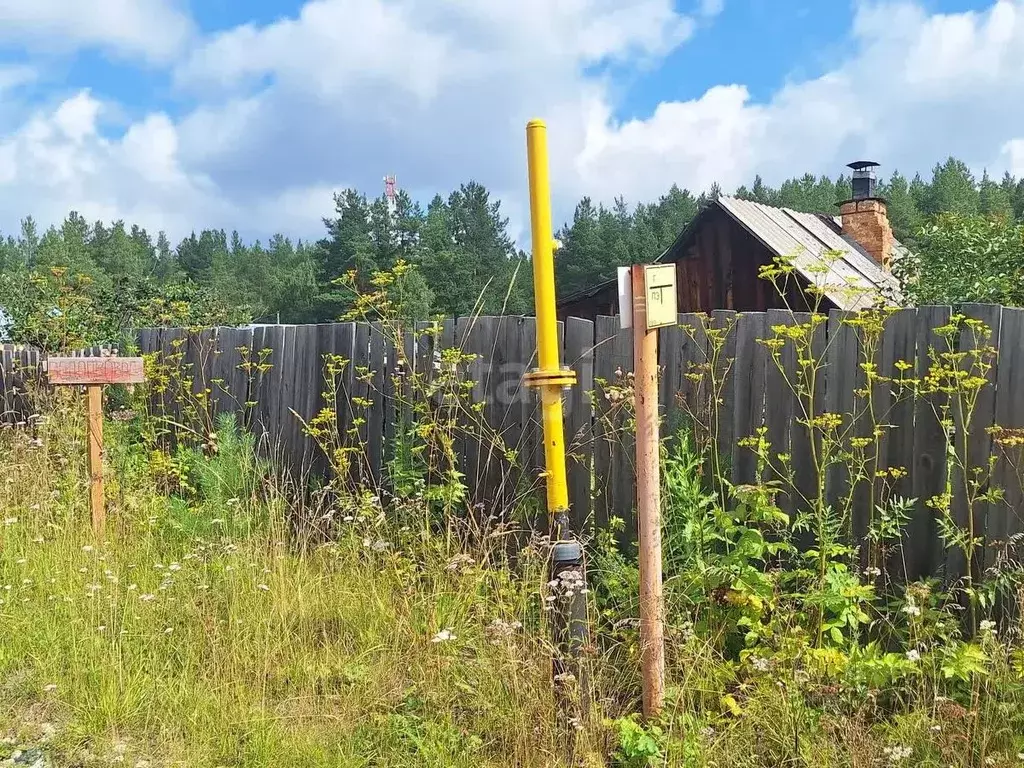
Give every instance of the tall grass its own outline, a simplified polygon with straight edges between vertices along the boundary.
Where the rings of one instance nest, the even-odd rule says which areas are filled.
[[[272,480],[254,484],[256,463],[248,441],[222,429],[220,454],[196,465],[194,491],[175,498],[160,493],[147,456],[134,441],[131,423],[108,424],[111,506],[108,539],[97,543],[89,531],[79,403],[70,394],[55,405],[36,440],[14,430],[0,434],[0,600],[0,729],[6,732],[8,753],[42,743],[59,765],[97,764],[223,766],[376,765],[398,766],[563,765],[567,758],[550,685],[550,654],[544,642],[538,596],[544,564],[526,554],[516,574],[482,568],[483,553],[450,551],[441,538],[424,542],[393,517],[387,520],[373,497],[358,498],[333,511],[341,522],[336,540],[317,547],[296,542],[285,524],[289,503]]]

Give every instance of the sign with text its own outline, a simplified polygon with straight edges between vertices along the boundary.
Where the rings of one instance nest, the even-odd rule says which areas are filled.
[[[46,363],[47,380],[50,385],[102,385],[143,383],[145,380],[143,358],[139,357],[50,357]]]
[[[644,278],[646,298],[646,326],[648,330],[675,325],[677,320],[676,264],[653,264],[644,266]]]

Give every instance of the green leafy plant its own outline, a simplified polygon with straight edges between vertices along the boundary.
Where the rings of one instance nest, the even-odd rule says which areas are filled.
[[[642,725],[634,715],[617,719],[609,723],[617,737],[617,746],[613,756],[616,766],[623,768],[645,768],[659,764],[663,760],[664,748],[664,733],[658,725]]]

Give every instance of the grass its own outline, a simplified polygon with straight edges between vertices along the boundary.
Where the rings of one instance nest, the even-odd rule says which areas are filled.
[[[43,743],[59,765],[307,766],[312,765],[462,766],[564,764],[564,734],[558,728],[550,682],[550,658],[539,624],[540,563],[524,559],[518,579],[434,540],[422,541],[383,520],[371,498],[338,511],[340,535],[331,543],[299,548],[283,526],[288,500],[269,487],[249,484],[250,495],[225,497],[220,490],[247,486],[208,465],[208,491],[187,504],[160,494],[142,453],[125,444],[123,427],[107,426],[117,480],[110,484],[110,522],[107,542],[94,542],[89,527],[80,442],[83,426],[75,408],[65,401],[42,427],[39,442],[22,432],[6,431],[0,439],[0,502],[5,517],[0,538],[0,727],[6,732],[8,751]]]
[[[107,541],[96,542],[89,527],[82,410],[73,393],[63,393],[49,409],[37,435],[18,429],[0,430],[0,765],[25,749],[41,749],[55,766],[498,766],[844,766],[1003,767],[1024,765],[1024,653],[1016,624],[968,642],[951,636],[921,635],[918,655],[859,644],[816,646],[789,596],[778,591],[765,613],[720,596],[674,596],[680,584],[695,584],[708,573],[670,573],[667,631],[668,707],[659,722],[644,724],[632,716],[640,699],[634,563],[613,548],[592,546],[596,638],[588,662],[593,694],[592,717],[571,723],[552,695],[543,546],[531,541],[510,564],[505,539],[426,534],[421,499],[382,503],[370,493],[316,510],[332,536],[303,539],[285,521],[311,515],[256,457],[251,440],[220,429],[217,455],[173,465],[143,448],[136,423],[107,420],[109,521]],[[702,488],[688,469],[690,492],[673,485],[664,523],[671,534],[675,513],[695,515]],[[753,644],[739,651],[729,644],[750,627],[758,628]],[[923,629],[935,611],[912,614]]]

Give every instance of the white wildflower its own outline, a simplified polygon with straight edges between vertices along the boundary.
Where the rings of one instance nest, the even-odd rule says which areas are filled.
[[[151,601],[155,599],[155,595],[150,593],[144,593],[139,596],[139,600],[145,602]]]
[[[915,649],[912,649],[906,652],[906,657],[909,661],[914,662],[918,662],[920,659],[920,655],[919,651]]]
[[[897,764],[909,758],[913,753],[913,748],[908,746],[902,746],[898,745],[884,748],[883,753],[889,760],[893,764]]]
[[[984,620],[979,623],[979,628],[981,632],[994,632],[996,626],[996,622],[991,620]]]
[[[449,629],[443,629],[434,636],[431,641],[433,644],[451,641],[457,639],[457,636]]]
[[[168,567],[169,570],[173,572],[179,571],[181,569],[181,565],[180,564],[176,562],[172,562]]]

